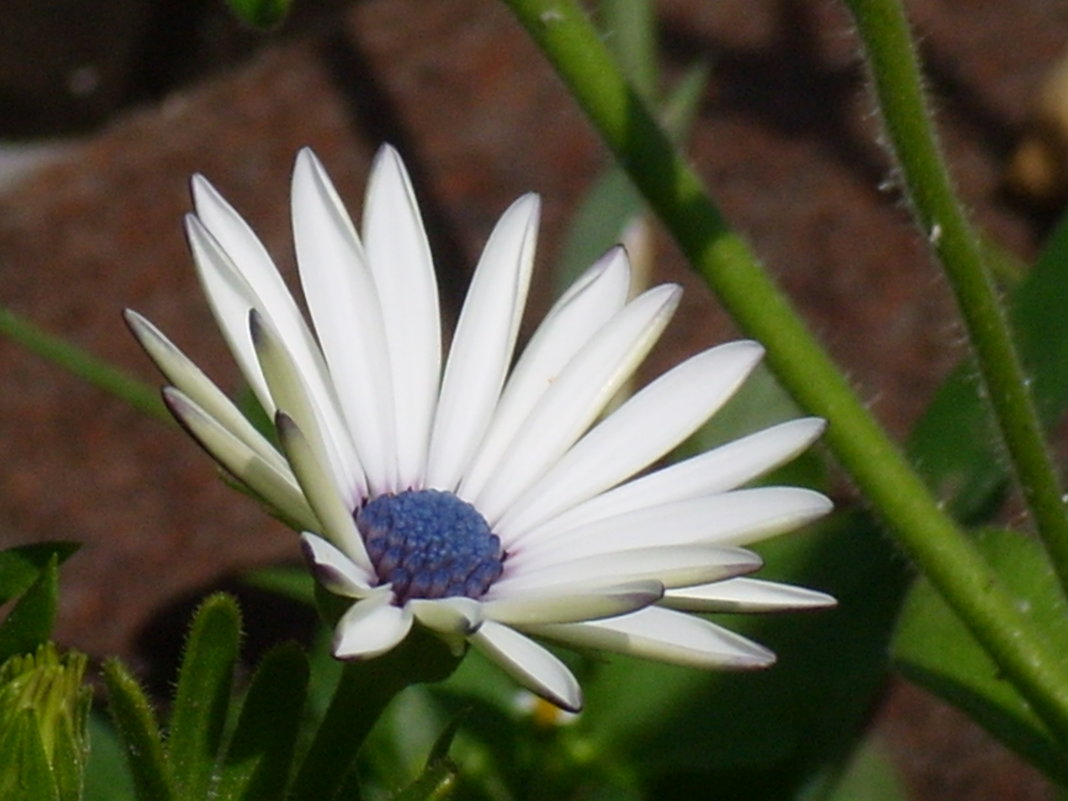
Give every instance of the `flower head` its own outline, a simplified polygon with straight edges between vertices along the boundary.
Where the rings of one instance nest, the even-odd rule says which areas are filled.
[[[609,401],[633,373],[666,326],[681,294],[677,285],[656,286],[628,302],[629,264],[622,247],[609,251],[556,302],[513,364],[513,358],[532,269],[539,212],[537,196],[523,196],[504,212],[479,259],[444,365],[435,274],[418,207],[402,162],[394,150],[384,146],[374,162],[358,234],[321,165],[309,149],[299,153],[293,177],[292,218],[300,281],[311,319],[309,327],[258,238],[203,177],[193,179],[195,214],[187,216],[187,233],[201,281],[222,332],[251,388],[275,422],[281,451],[260,435],[218,388],[149,322],[128,311],[131,328],[172,385],[163,391],[174,416],[225,469],[300,530],[307,560],[326,589],[352,601],[335,628],[334,654],[341,659],[370,658],[394,648],[417,623],[456,643],[470,642],[533,691],[567,709],[580,708],[581,692],[569,669],[532,637],[701,667],[752,668],[772,663],[771,652],[690,612],[766,610],[833,604],[823,593],[746,578],[761,560],[741,546],[804,524],[828,511],[829,500],[814,491],[785,487],[737,488],[796,455],[821,434],[822,420],[790,421],[668,467],[635,477],[688,437],[728,399],[761,358],[762,348],[747,340],[702,351],[663,375],[599,421]]]

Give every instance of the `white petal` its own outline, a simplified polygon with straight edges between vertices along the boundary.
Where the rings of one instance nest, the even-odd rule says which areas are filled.
[[[468,636],[483,623],[482,605],[474,599],[462,597],[450,597],[439,599],[413,599],[408,601],[407,605],[412,611],[417,621],[424,626],[437,632],[445,634]]]
[[[513,500],[546,471],[551,464],[577,440],[644,358],[664,328],[677,305],[681,291],[676,285],[664,285],[648,291],[630,303],[607,323],[574,357],[532,411],[511,443],[505,456],[474,503],[493,526]]]
[[[323,410],[310,390],[305,378],[286,345],[275,330],[261,318],[257,310],[252,310],[249,315],[250,337],[253,342],[261,369],[277,408],[295,421],[314,452],[317,462],[332,475],[331,485],[340,493],[344,503],[351,511],[367,493],[364,483],[350,484],[346,473],[339,468],[334,441],[326,437]]]
[[[368,183],[363,213],[363,229],[366,252],[381,304],[393,382],[393,398],[396,421],[396,455],[401,489],[421,484],[424,474],[432,421],[438,390],[441,361],[441,339],[438,296],[434,268],[420,213],[407,173],[399,156],[392,147],[383,146],[377,154]]]
[[[763,348],[753,341],[738,341],[712,348],[683,362],[640,391],[577,442],[548,473],[511,506],[496,526],[496,530],[511,539],[535,525],[628,478],[661,457],[688,437],[731,397],[763,355]]]
[[[281,455],[249,421],[221,390],[152,323],[134,311],[128,309],[123,313],[127,323],[136,338],[169,382],[197,405],[209,416],[229,431],[280,473],[288,473],[289,469]]]
[[[629,482],[588,500],[539,527],[544,535],[569,529],[644,508],[731,490],[792,459],[815,441],[825,429],[825,422],[817,418],[804,418],[783,423],[732,442]]]
[[[304,554],[318,581],[332,593],[346,597],[361,599],[369,596],[372,592],[373,574],[369,574],[330,542],[311,532],[303,532],[301,538]]]
[[[537,529],[515,543],[502,541],[515,565],[524,567],[544,564],[546,560],[567,559],[653,545],[681,545],[700,542],[721,545],[746,545],[801,526],[828,513],[833,506],[825,496],[808,489],[791,487],[758,487],[631,511],[573,529],[547,534]]]
[[[218,323],[242,371],[267,414],[272,417],[276,407],[261,372],[248,331],[248,310],[255,309],[285,340],[311,391],[323,417],[335,471],[346,476],[344,484],[355,486],[363,483],[363,475],[350,436],[337,411],[333,388],[328,382],[321,355],[284,284],[268,259],[265,264],[256,258],[244,264],[235,262],[198,218],[191,215],[186,218],[187,235],[202,284]],[[233,226],[251,231],[202,178],[194,178],[194,195],[214,199],[204,204],[213,208],[222,203],[233,220]]]
[[[373,567],[353,518],[353,509],[346,504],[333,478],[326,469],[299,427],[283,412],[277,412],[276,425],[282,445],[308,502],[320,521],[322,533],[344,552],[346,556],[368,575],[374,575]]]
[[[460,492],[466,498],[475,498],[493,473],[523,421],[574,355],[626,302],[629,284],[629,267],[626,255],[621,247],[612,249],[576,281],[554,305],[533,335],[510,375],[488,430],[469,469],[462,480]]]
[[[835,606],[837,602],[833,597],[825,593],[796,586],[749,578],[735,578],[729,580],[706,585],[668,591],[659,605],[669,608],[687,611],[745,613],[787,611],[826,608]]]
[[[660,599],[665,591],[658,581],[637,581],[607,585],[598,589],[590,587],[586,581],[575,585],[507,594],[503,597],[490,600],[483,598],[482,606],[485,617],[504,624],[520,626],[544,623],[570,623],[617,616],[651,605]]]
[[[604,650],[691,667],[707,669],[750,669],[767,667],[775,661],[775,654],[756,643],[700,618],[655,607],[651,607],[621,617],[589,623],[537,626],[527,629],[532,633],[570,645]]]
[[[394,398],[384,326],[375,286],[362,248],[350,220],[324,170],[309,149],[302,150],[297,158],[292,181],[292,221],[301,282],[343,414],[373,494],[396,490]]]
[[[387,652],[401,642],[411,629],[413,618],[411,611],[406,607],[397,607],[392,604],[392,588],[387,584],[367,598],[356,602],[342,617],[336,626],[333,644],[333,654],[339,659],[366,659],[375,657]]]
[[[176,418],[190,434],[219,464],[293,524],[301,528],[316,528],[319,522],[309,506],[294,477],[286,466],[281,469],[272,461],[268,462],[179,390],[168,386],[163,392],[165,401]]]
[[[532,269],[540,203],[536,195],[527,195],[514,202],[497,223],[486,245],[471,282],[450,350],[433,427],[427,470],[427,486],[454,491],[487,427],[498,400],[511,359],[526,298]]]
[[[503,625],[487,620],[469,639],[473,646],[496,663],[517,681],[532,692],[569,711],[577,712],[582,706],[581,688],[569,669],[558,659],[548,651],[521,634]]]
[[[248,311],[260,304],[253,289],[218,243],[197,217],[189,214],[185,219],[187,237],[201,283],[219,327],[245,378],[268,414],[274,414],[274,404],[262,376],[247,330]]]
[[[763,564],[756,554],[744,549],[709,545],[676,546],[640,548],[571,560],[565,553],[558,554],[558,561],[521,569],[516,569],[509,559],[505,563],[505,574],[493,585],[494,597],[504,597],[523,592],[583,583],[592,584],[609,582],[658,581],[668,588],[698,585],[729,578],[756,570]]]

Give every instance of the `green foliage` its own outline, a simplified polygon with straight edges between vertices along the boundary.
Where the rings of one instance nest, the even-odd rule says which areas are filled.
[[[186,643],[171,717],[167,751],[179,798],[205,798],[213,780],[215,764],[220,750],[230,697],[233,668],[237,660],[240,632],[240,615],[235,602],[229,595],[217,594],[204,601],[196,615]]]
[[[108,691],[110,712],[122,747],[125,754],[138,801],[178,801],[174,778],[165,756],[162,735],[152,706],[146,694],[132,674],[117,660],[110,660],[104,664],[103,677]]]
[[[299,727],[301,722],[309,675],[307,660],[299,646],[288,642],[270,651],[260,664],[247,691],[235,729],[219,768],[215,796],[220,801],[269,801],[282,798],[288,783]]]
[[[267,801],[284,798],[291,773],[298,731],[303,720],[308,677],[307,661],[299,647],[290,644],[277,647],[263,659],[240,703],[233,703],[232,684],[240,637],[240,613],[232,597],[221,594],[208,598],[197,611],[186,644],[172,707],[169,737],[163,737],[148,698],[129,672],[115,660],[106,664],[104,672],[114,723],[138,801]]]
[[[948,499],[956,516],[971,522],[985,521],[1009,485],[1009,468],[1001,453],[987,403],[981,396],[975,365],[969,360],[956,369],[939,390],[910,438],[909,449],[914,462],[940,494]],[[1039,412],[1047,426],[1058,420],[1068,401],[1068,320],[1064,312],[1068,298],[1068,215],[1059,224],[1036,263],[1010,295],[1009,311],[1021,356],[1033,379],[1032,387]]]
[[[82,683],[86,662],[84,655],[75,653],[59,654],[54,645],[46,642],[33,653],[13,656],[0,667],[0,764],[6,768],[0,772],[0,798],[53,798],[57,801],[81,801],[87,748],[87,721],[91,690]]]
[[[6,660],[17,655],[30,653],[48,640],[54,623],[58,589],[58,558],[54,553],[38,578],[18,600],[8,616],[0,626],[0,660]]]
[[[992,733],[1060,783],[1068,783],[1068,759],[1062,747],[1037,718],[1015,688],[1001,674],[983,648],[925,579],[919,581],[908,597],[891,653],[896,667],[911,680],[962,708]],[[1019,607],[1047,637],[1057,653],[1068,653],[1068,629],[1064,625],[1068,608],[1046,556],[1036,542],[1018,533],[999,529],[987,529],[978,534],[977,543],[998,570],[1001,578],[1016,598]]]
[[[232,12],[243,22],[255,28],[266,31],[278,26],[283,22],[291,7],[293,0],[226,0]]]

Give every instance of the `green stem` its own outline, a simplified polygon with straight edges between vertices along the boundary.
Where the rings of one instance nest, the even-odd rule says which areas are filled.
[[[8,309],[0,307],[0,335],[10,339],[32,353],[60,367],[73,375],[127,403],[142,413],[168,423],[174,422],[164,406],[157,390],[131,377],[111,364],[64,340],[42,330]]]
[[[743,241],[729,230],[698,179],[627,85],[596,31],[573,0],[505,0],[553,64],[604,139],[694,265],[743,329],[766,345],[769,364],[784,385],[804,407],[832,422],[825,440],[878,512],[889,522],[897,538],[1044,721],[1063,741],[1068,742],[1068,683],[1060,660],[1048,652],[1045,641],[1023,615],[967,536],[942,509],[810,333]]]
[[[1021,362],[979,238],[969,222],[955,194],[937,143],[923,94],[918,62],[903,9],[897,0],[846,0],[866,49],[888,140],[899,162],[916,221],[927,236],[953,290],[975,352],[983,384],[1025,500],[1063,588],[1068,594],[1068,517],[1065,513],[1064,491],[1047,445]]]
[[[402,644],[385,655],[373,659],[346,663],[326,713],[298,770],[287,798],[291,801],[329,801],[337,797],[339,789],[349,781],[359,749],[389,703],[405,688],[416,683],[439,681],[449,676],[459,662],[440,641],[417,626]]]

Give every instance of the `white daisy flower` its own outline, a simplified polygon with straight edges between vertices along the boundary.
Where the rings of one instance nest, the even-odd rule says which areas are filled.
[[[628,301],[629,265],[623,248],[613,249],[587,271],[551,309],[513,365],[513,356],[531,275],[539,215],[539,198],[525,195],[503,213],[478,264],[444,364],[434,268],[416,200],[398,153],[384,146],[373,163],[359,235],[317,158],[307,149],[298,154],[292,185],[292,217],[300,280],[312,324],[306,322],[265,249],[245,222],[202,176],[192,180],[195,212],[186,218],[187,233],[203,288],[242,373],[276,426],[281,451],[255,430],[226,396],[153,325],[132,311],[126,320],[171,384],[163,393],[174,415],[225,470],[301,530],[306,558],[326,589],[353,602],[336,626],[333,651],[341,659],[367,659],[391,650],[417,625],[483,652],[532,691],[570,711],[581,708],[581,690],[569,669],[536,638],[704,668],[753,669],[773,662],[772,652],[691,612],[760,611],[826,606],[834,600],[822,593],[742,577],[760,567],[760,558],[742,546],[805,524],[831,509],[826,497],[804,488],[737,488],[798,454],[819,436],[824,422],[810,418],[785,423],[634,479],[694,432],[731,396],[762,356],[754,341],[733,342],[697,354],[646,386],[603,420],[598,417],[658,339],[679,301],[680,287],[662,284]]]

